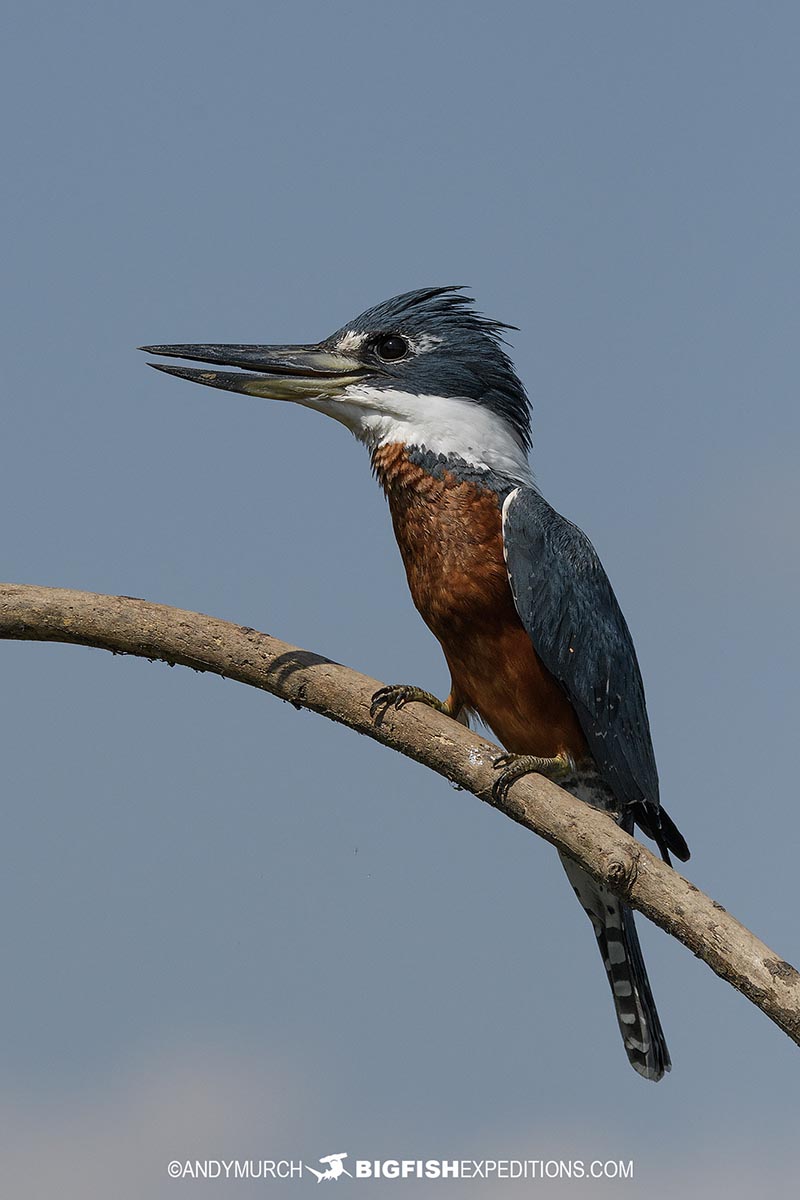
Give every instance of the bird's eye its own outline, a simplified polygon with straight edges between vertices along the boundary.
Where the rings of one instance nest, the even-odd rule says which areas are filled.
[[[375,351],[382,360],[389,362],[399,361],[407,355],[409,350],[409,344],[405,337],[393,334],[380,337],[375,344]]]

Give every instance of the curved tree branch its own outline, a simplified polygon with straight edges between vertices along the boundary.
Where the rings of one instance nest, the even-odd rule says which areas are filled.
[[[268,635],[218,619],[133,598],[23,585],[0,584],[0,638],[75,643],[209,671],[258,688],[354,729],[427,766],[491,805],[496,747],[449,718],[419,704],[390,713],[377,725],[370,719],[370,700],[380,683],[314,653],[290,645]],[[745,995],[798,1045],[800,1041],[800,974],[739,923],[727,911],[618,828],[608,816],[589,807],[541,776],[529,776],[515,784],[500,811],[556,846],[707,963],[713,971]]]

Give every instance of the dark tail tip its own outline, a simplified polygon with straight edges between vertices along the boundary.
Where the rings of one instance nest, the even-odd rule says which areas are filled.
[[[660,813],[660,831],[667,850],[671,851],[679,861],[684,862],[688,861],[690,857],[690,850],[683,836],[667,813],[661,808]],[[663,847],[659,844],[663,854]]]
[[[634,806],[632,817],[646,835],[655,841],[665,862],[671,866],[670,851],[681,863],[690,859],[690,851],[684,838],[675,824],[663,808],[643,803]]]

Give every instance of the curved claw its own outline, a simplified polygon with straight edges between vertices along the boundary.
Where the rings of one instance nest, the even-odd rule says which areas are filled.
[[[413,702],[423,703],[440,711],[445,711],[444,707],[435,696],[414,685],[390,685],[377,690],[371,698],[370,713],[371,719],[379,725],[390,708],[400,711],[406,704]]]
[[[371,699],[370,712],[371,719],[379,722],[385,715],[389,708],[393,707],[398,708],[402,707],[403,700],[402,695],[403,688],[398,686],[385,686],[375,692]]]
[[[501,806],[506,802],[510,788],[516,780],[516,776],[505,770],[493,784],[491,793],[493,805]]]
[[[498,756],[493,762],[493,767],[502,772],[492,786],[492,802],[501,806],[507,799],[509,791],[513,784],[526,775],[533,773],[541,774],[555,782],[572,774],[575,769],[575,762],[567,752],[563,751],[551,758],[547,758],[509,753]]]

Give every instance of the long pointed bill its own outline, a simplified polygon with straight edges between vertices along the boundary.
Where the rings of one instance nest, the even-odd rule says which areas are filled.
[[[145,352],[167,357],[187,359],[204,363],[243,368],[241,372],[222,372],[206,368],[191,368],[152,363],[148,365],[172,375],[209,386],[259,397],[299,402],[316,397],[332,396],[361,379],[367,371],[355,357],[334,353],[317,346],[187,345],[141,346]]]

